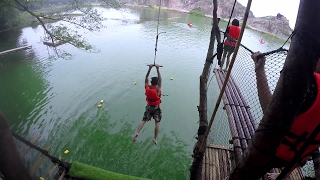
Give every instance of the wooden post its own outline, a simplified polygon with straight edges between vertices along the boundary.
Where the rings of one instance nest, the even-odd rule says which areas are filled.
[[[1,56],[11,53],[20,51],[32,48],[32,46],[23,46],[21,47],[16,48],[8,50],[7,50],[0,52],[0,56]]]
[[[27,180],[31,180],[31,177],[27,170],[22,164],[19,154],[12,137],[10,129],[4,117],[0,111],[0,172],[4,175],[5,179],[12,179],[16,180],[20,179]]]
[[[214,46],[216,38],[216,36],[220,38],[220,34],[218,36],[217,33],[220,33],[219,30],[217,16],[217,0],[213,0],[213,25],[211,30],[210,41],[203,71],[200,77],[200,87],[199,85],[200,92],[200,96],[198,109],[199,113],[199,123],[198,136],[198,140],[194,147],[193,151],[193,155],[194,159],[192,165],[190,169],[190,179],[194,179],[197,177],[198,173],[198,169],[202,159],[204,151],[199,149],[202,143],[206,143],[206,138],[204,134],[206,130],[208,125],[207,116],[207,86],[208,76],[210,73],[209,71],[212,64],[212,59],[214,51]],[[220,42],[220,39],[217,41]]]
[[[268,107],[259,125],[249,146],[243,155],[244,156],[230,175],[229,180],[247,180],[256,179],[262,177],[267,171],[271,169],[273,165],[270,165],[270,161],[275,155],[277,149],[285,135],[288,131],[293,121],[295,115],[299,107],[303,100],[319,58],[320,46],[320,25],[320,1],[318,0],[301,0],[295,28],[296,33],[293,37],[287,57],[277,85]],[[264,125],[273,126],[267,130]]]

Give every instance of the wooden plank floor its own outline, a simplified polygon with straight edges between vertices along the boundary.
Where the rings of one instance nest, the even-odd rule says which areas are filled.
[[[224,180],[228,175],[234,167],[235,162],[234,161],[234,151],[230,148],[222,146],[215,145],[213,144],[208,144],[202,162],[201,168],[201,172],[199,180]]]
[[[305,179],[303,175],[300,167],[299,167],[295,169],[291,172],[291,173],[289,177],[288,176],[286,180],[303,180]],[[282,171],[278,168],[275,168],[275,172],[279,173]]]

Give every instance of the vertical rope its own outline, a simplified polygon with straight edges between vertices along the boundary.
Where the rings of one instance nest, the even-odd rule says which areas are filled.
[[[235,0],[233,6],[229,19],[228,24],[227,24],[225,32],[226,32],[228,27],[229,27],[230,23],[234,10],[237,0]],[[224,33],[224,38],[222,39],[225,39],[226,35]]]
[[[159,27],[159,23],[160,15],[161,4],[161,0],[160,1],[158,12],[158,18],[157,22],[158,20],[157,25],[157,33],[156,40],[155,49],[154,64],[155,65],[156,56],[157,48],[158,39],[159,33],[158,34],[159,30],[158,31]]]

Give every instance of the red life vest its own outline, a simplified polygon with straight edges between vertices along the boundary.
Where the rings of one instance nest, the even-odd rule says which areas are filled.
[[[158,93],[156,88],[151,88],[151,87],[149,84],[147,87],[146,85],[146,90],[145,94],[146,96],[146,100],[149,106],[150,105],[159,105],[161,102],[161,100],[159,96],[158,97]],[[160,93],[161,95],[161,92]]]
[[[235,39],[237,40],[240,34],[240,28],[237,26],[232,25],[230,26],[229,27],[229,33],[228,31],[229,36],[230,36]],[[236,43],[237,42],[235,42],[228,40],[228,38],[226,39],[224,44],[227,45],[234,47],[235,47]]]
[[[318,125],[320,122],[320,74],[314,73],[316,80],[318,90],[314,104],[304,113],[300,115],[296,116],[290,128],[290,131],[285,137],[278,148],[276,154],[277,157],[288,162],[290,162],[303,145],[306,140]],[[300,158],[301,160],[305,160],[309,157],[311,153],[319,147],[320,143],[320,132]]]

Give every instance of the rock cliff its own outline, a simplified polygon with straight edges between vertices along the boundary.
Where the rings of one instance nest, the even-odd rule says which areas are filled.
[[[274,16],[260,17],[255,17],[254,14],[250,11],[248,20],[247,25],[256,30],[269,33],[281,38],[287,38],[291,34],[292,30],[289,25],[289,21],[283,16],[279,16],[279,14]],[[200,7],[204,14],[209,15],[207,16],[212,16],[212,11],[213,5],[212,0],[162,0],[162,6],[173,9],[179,10],[190,11]],[[218,17],[220,17],[224,19],[228,19],[233,8],[234,0],[218,0],[218,9],[217,13]],[[136,5],[159,5],[159,0],[125,0],[127,4]],[[232,18],[238,18],[240,21],[244,15],[246,7],[241,4],[237,2],[234,11]]]

